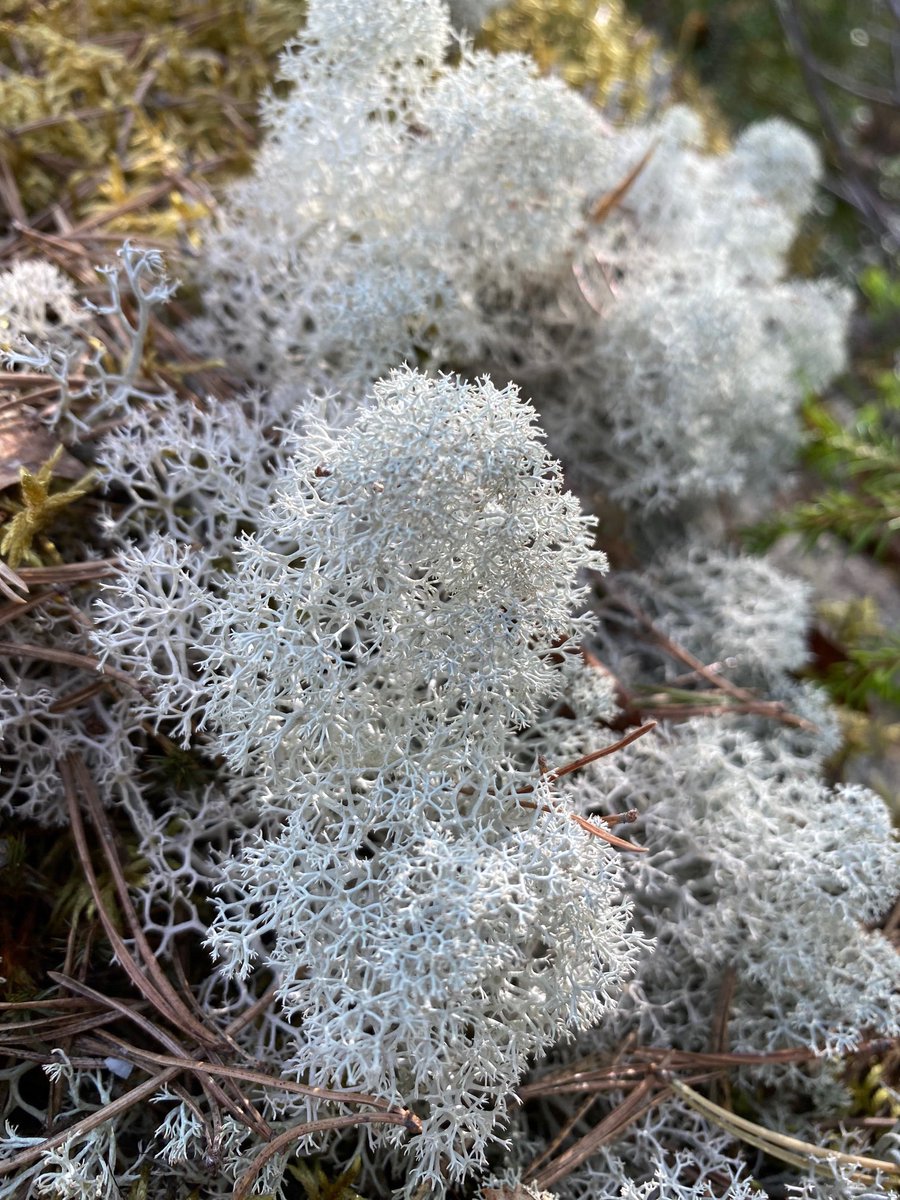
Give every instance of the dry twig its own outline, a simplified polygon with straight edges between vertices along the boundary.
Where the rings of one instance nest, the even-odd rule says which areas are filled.
[[[710,714],[714,712],[740,712],[776,720],[783,724],[810,732],[817,732],[817,727],[811,722],[787,710],[781,702],[763,700],[750,690],[736,685],[665,634],[635,602],[613,590],[604,582],[604,588],[608,597],[615,605],[628,613],[666,654],[685,665],[695,674],[709,683],[720,693],[734,702],[717,710],[706,705],[686,705],[674,704],[670,707],[657,707],[652,709],[655,716],[661,719]],[[645,711],[639,700],[629,696],[627,707]]]

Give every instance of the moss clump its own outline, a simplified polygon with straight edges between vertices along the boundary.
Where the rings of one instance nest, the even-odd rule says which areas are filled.
[[[111,230],[163,237],[188,230],[208,213],[205,192],[191,183],[192,172],[212,181],[247,165],[253,145],[258,94],[271,77],[274,60],[286,39],[304,22],[303,0],[90,0],[78,5],[76,21],[70,0],[42,0],[28,4],[0,0],[0,112],[0,156],[5,162],[2,198],[11,217],[29,221],[49,205],[61,204],[73,221],[106,222]]]

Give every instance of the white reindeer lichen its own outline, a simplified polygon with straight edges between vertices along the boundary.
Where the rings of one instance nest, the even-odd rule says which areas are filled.
[[[413,1106],[423,1114],[423,1136],[413,1142],[417,1180],[459,1179],[481,1162],[506,1100],[531,1059],[574,1030],[597,1024],[635,963],[642,942],[629,936],[618,857],[574,822],[546,776],[518,765],[515,735],[559,689],[560,663],[572,656],[585,622],[571,615],[583,592],[575,583],[578,566],[605,564],[591,548],[592,528],[566,492],[534,429],[534,413],[514,392],[402,370],[375,386],[371,404],[344,433],[307,427],[274,506],[235,554],[235,575],[208,604],[205,676],[216,743],[237,771],[252,771],[271,834],[250,837],[228,870],[231,898],[222,904],[209,941],[229,970],[245,973],[259,954],[279,971],[279,995],[287,1013],[304,1017],[288,1066],[311,1080],[359,1087]],[[268,550],[269,534],[294,542],[289,551]]]

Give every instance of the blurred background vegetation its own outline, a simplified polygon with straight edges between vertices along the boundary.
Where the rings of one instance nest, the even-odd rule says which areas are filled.
[[[888,260],[897,254],[900,225],[900,5],[891,0],[630,0],[629,7],[674,50],[678,71],[689,71],[712,91],[725,117],[736,127],[774,115],[786,116],[806,129],[820,143],[828,168],[826,191],[832,200],[821,207],[829,237],[825,247],[832,262],[858,263],[862,253]]]

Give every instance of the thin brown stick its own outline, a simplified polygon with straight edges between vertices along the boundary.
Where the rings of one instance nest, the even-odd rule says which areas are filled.
[[[558,813],[573,821],[588,833],[601,839],[618,849],[638,853],[647,853],[647,848],[629,842],[615,835],[576,813],[563,811],[556,809],[549,805],[540,805],[540,811]],[[523,807],[535,810],[539,806],[534,802],[520,799],[519,804]]]
[[[660,722],[664,721],[675,722],[696,717],[716,717],[732,715],[753,715],[781,721],[796,727],[803,718],[787,719],[793,717],[779,701],[757,701],[748,704],[727,702],[716,704],[695,705],[678,702],[661,706],[641,706],[641,715],[651,715]]]
[[[48,1100],[47,1117],[47,1126],[52,1127],[55,1123],[62,1106],[65,1084],[63,1078],[60,1074],[51,1081]],[[68,976],[73,974],[76,966],[76,948],[79,931],[79,914],[71,923],[67,937],[66,952],[63,967],[63,973]],[[58,1039],[53,1051],[58,1046],[66,1057],[70,1057],[72,1050],[72,1034],[67,1034]],[[82,980],[86,972],[86,962],[82,962]]]
[[[163,975],[140,929],[111,839],[111,830],[104,816],[98,823],[95,812],[102,810],[91,779],[80,755],[73,753],[61,761],[60,766],[73,834],[81,864],[105,932],[122,967],[135,987],[162,1016],[178,1028],[186,1026],[202,1045],[211,1046],[212,1042],[209,1031],[193,1019]],[[128,923],[139,930],[138,946],[153,963],[144,962],[151,978],[147,977],[135,962],[105,909],[90,856],[77,798],[78,788],[90,807],[101,836],[101,844],[110,867]],[[73,991],[123,1013],[168,1049],[180,1054],[181,1048],[175,1039],[148,1019],[115,999],[101,995],[80,982],[51,973],[51,977]],[[236,1104],[219,1086],[201,1076],[200,1081],[213,1106],[220,1103],[237,1118],[261,1130],[267,1126],[242,1112],[243,1098]]]
[[[63,696],[49,705],[47,711],[52,714],[60,714],[79,706],[87,700],[102,692],[108,687],[107,679],[99,679]]]
[[[183,965],[177,953],[171,956],[172,965],[178,977],[178,981],[186,1003],[187,1003],[197,1020],[204,1024],[209,1019],[194,995],[185,973]],[[238,1043],[233,1039],[217,1030],[223,1041],[227,1041],[229,1047],[232,1051],[243,1054],[244,1053]]]
[[[355,1125],[380,1123],[404,1125],[409,1132],[421,1132],[421,1126],[416,1117],[411,1114],[386,1113],[356,1114],[311,1121],[295,1126],[274,1137],[258,1154],[246,1172],[237,1180],[231,1200],[245,1200],[252,1188],[253,1181],[269,1160],[299,1138],[309,1134],[347,1128]]]
[[[21,657],[50,662],[99,673],[146,695],[150,692],[150,688],[125,672],[101,663],[95,656],[27,643],[0,641],[0,653],[15,657]]]
[[[150,946],[134,908],[117,853],[112,828],[107,815],[101,804],[86,765],[80,755],[74,754],[69,756],[74,777],[81,790],[81,795],[88,807],[93,825],[99,835],[101,848],[112,875],[119,902],[132,933],[138,952],[155,990],[164,1000],[164,1009],[173,1023],[195,1037],[201,1045],[210,1046],[217,1044],[218,1040],[203,1023],[195,1018],[159,966],[157,957]]]
[[[717,998],[709,1045],[710,1053],[721,1054],[726,1052],[728,1040],[727,1033],[731,1007],[736,985],[736,972],[733,966],[729,965],[724,970]]]
[[[15,571],[4,562],[0,561],[0,592],[12,601],[14,605],[21,605],[25,602],[19,592],[27,594],[29,590],[27,583],[20,572]]]
[[[100,1035],[101,1040],[116,1048],[122,1056],[132,1060],[136,1063],[166,1066],[178,1066],[180,1070],[188,1070],[249,1083],[325,1102],[368,1106],[382,1112],[407,1112],[399,1110],[388,1101],[373,1095],[318,1087],[298,1083],[291,1080],[257,1071],[216,1062],[191,1058],[183,1055],[168,1056],[134,1046],[117,1036],[105,1032]]]
[[[0,1002],[0,1012],[11,1011],[20,1011],[51,1009],[83,1010],[88,1009],[93,1010],[95,1006],[87,1003],[80,999],[73,997],[58,997],[49,999],[12,1002]]]
[[[547,773],[546,777],[549,782],[553,782],[586,766],[593,762],[610,755],[627,746],[651,731],[657,724],[656,720],[651,720],[624,736],[616,742],[601,749],[583,756],[577,760],[562,767],[552,769]]]
[[[163,1086],[178,1075],[183,1068],[180,1064],[168,1067],[82,1120],[59,1131],[10,1159],[0,1162],[0,1177],[25,1169],[41,1159],[43,1155],[67,1141],[79,1140],[101,1125],[116,1118],[145,1099],[149,1099]],[[269,999],[270,988],[263,997],[226,1027],[228,1033],[233,1035],[258,1014],[261,1002]],[[45,1006],[52,1003],[65,1006],[68,1002],[64,998],[57,1001],[38,1001],[21,1005],[25,1007]]]
[[[588,1072],[552,1083],[539,1082],[532,1085],[524,1085],[517,1089],[517,1097],[522,1104],[527,1100],[557,1096],[619,1092],[636,1086],[647,1076],[647,1069],[643,1067],[617,1070],[611,1067],[604,1072]]]
[[[53,1063],[60,1064],[60,1055],[52,1052],[41,1052],[18,1047],[13,1051],[17,1060],[34,1063],[42,1066]],[[95,1056],[81,1055],[69,1055],[67,1052],[66,1057],[72,1066],[85,1070],[94,1070],[104,1068],[104,1060]],[[55,1118],[53,1095],[58,1080],[51,1084],[50,1097],[48,1104],[46,1125],[53,1125]]]
[[[133,982],[168,1021],[191,1036],[210,1051],[223,1043],[221,1037],[195,1018],[162,971],[141,927],[131,900],[115,847],[112,830],[85,764],[79,755],[73,754],[68,757],[68,764],[89,808],[94,825],[100,835],[101,846],[113,877],[120,903],[133,935],[149,980],[145,978],[126,950],[122,963]],[[201,1075],[200,1082],[214,1107],[219,1104],[262,1136],[267,1137],[271,1132],[267,1123],[235,1088],[234,1098],[228,1096],[218,1084]],[[181,1053],[179,1044],[152,1023],[143,1018],[138,1023],[170,1050]],[[73,826],[81,821],[77,811],[73,817]],[[116,1004],[107,997],[107,1003]]]
[[[820,1052],[810,1048],[792,1048],[759,1053],[711,1052],[689,1052],[649,1046],[631,1048],[626,1057],[617,1055],[614,1061],[589,1057],[519,1087],[516,1094],[522,1102],[548,1095],[584,1092],[591,1089],[606,1090],[631,1086],[645,1077],[647,1070],[656,1070],[664,1064],[672,1070],[705,1071],[723,1071],[734,1067],[794,1064],[815,1061],[821,1057]],[[865,1053],[882,1056],[897,1045],[897,1039],[878,1038],[854,1049],[853,1054]]]
[[[160,182],[150,187],[143,192],[109,209],[85,219],[75,226],[71,232],[73,238],[78,237],[124,215],[157,202],[184,182],[178,174],[167,174]],[[191,168],[191,174],[206,174],[217,170],[230,161],[229,156],[221,155],[215,158],[193,164]]]
[[[7,210],[13,219],[23,223],[27,223],[27,216],[16,180],[8,159],[5,154],[0,154],[0,183],[2,183],[2,192],[6,205]]]
[[[900,929],[900,899],[899,897],[885,922],[882,931],[888,938]]]
[[[0,1026],[0,1045],[13,1044],[19,1040],[15,1035],[20,1034],[46,1041],[73,1036],[93,1030],[117,1019],[119,1015],[105,1007],[102,1011],[80,1017],[64,1016],[39,1018],[28,1021],[5,1023]]]
[[[99,118],[106,118],[133,110],[135,99],[131,98],[127,103],[106,107],[84,108],[34,119],[3,130],[7,137],[16,138],[25,134],[71,121],[85,122]],[[159,110],[194,107],[213,98],[210,93],[200,91],[189,96],[162,98],[154,102],[154,109]],[[252,102],[229,99],[227,105],[242,108],[251,113],[256,112],[256,107]]]
[[[793,0],[776,0],[775,6],[788,46],[799,65],[807,91],[818,114],[826,140],[830,145],[846,186],[840,192],[858,211],[886,244],[893,236],[891,215],[882,198],[863,176],[859,163],[845,137],[826,90],[813,65],[814,58],[804,26]]]
[[[80,1140],[99,1126],[111,1121],[145,1099],[149,1099],[166,1083],[177,1076],[181,1068],[171,1067],[147,1080],[78,1122],[49,1136],[38,1144],[28,1148],[12,1158],[0,1162],[0,1177],[21,1171],[35,1163],[50,1151],[68,1141]]]
[[[69,563],[56,566],[33,568],[19,568],[17,573],[25,584],[50,585],[69,583],[88,582],[116,574],[119,570],[117,559],[110,559]]]
[[[117,999],[103,995],[82,982],[52,971],[48,976],[62,986],[86,997],[104,1003],[112,1010],[127,1017],[162,1045],[174,1052],[175,1058],[183,1055],[178,1041],[153,1022]],[[225,1108],[240,1122],[248,1125],[264,1138],[271,1135],[270,1127],[257,1115],[256,1120],[248,1120],[246,1113],[246,1102],[242,1096],[238,1104],[226,1094],[218,1083],[210,1079],[207,1074],[199,1070],[195,1074],[207,1095],[213,1110],[219,1105]]]
[[[602,196],[594,205],[589,215],[592,221],[599,222],[605,219],[615,208],[619,207],[654,153],[658,143],[654,141],[637,163],[616,186]]]
[[[0,627],[26,614],[58,594],[52,589],[33,596],[28,600],[18,599],[0,608]]]
[[[60,761],[59,766],[73,834],[79,859],[103,928],[117,958],[137,990],[159,1012],[166,1014],[174,1023],[175,1017],[169,1008],[167,1001],[157,990],[154,984],[139,970],[104,906],[101,891],[93,866],[78,802],[77,787],[81,781],[76,774],[75,766],[79,756],[70,754]],[[108,998],[100,997],[100,1003],[109,1003]]]
[[[639,1061],[660,1065],[664,1058],[672,1070],[683,1069],[689,1070],[729,1068],[735,1066],[757,1066],[790,1064],[816,1061],[822,1058],[822,1049],[801,1047],[753,1053],[724,1052],[720,1053],[679,1051],[653,1047],[635,1048],[632,1056]],[[847,1051],[847,1056],[866,1054],[882,1056],[898,1046],[898,1038],[874,1038]]]
[[[611,827],[620,824],[631,824],[637,821],[639,817],[639,813],[637,809],[630,809],[623,813],[603,814],[598,814],[599,817],[606,825]]]
[[[49,378],[45,374],[33,372],[0,372],[0,385],[13,385],[17,386],[32,385],[42,385],[47,384]],[[78,385],[87,383],[87,377],[82,375],[71,375],[67,378],[70,383]]]
[[[123,160],[126,154],[137,112],[142,105],[148,90],[157,77],[163,61],[163,54],[157,54],[153,61],[140,78],[126,107],[124,120],[118,134],[116,146],[116,155]]]
[[[717,997],[709,1042],[709,1049],[711,1053],[719,1054],[727,1052],[728,1042],[728,1029],[731,1007],[735,991],[737,975],[733,965],[728,965],[724,970]],[[721,1098],[727,1108],[731,1108],[731,1089],[729,1079],[725,1076],[719,1081],[713,1081],[710,1088],[714,1098],[719,1099],[717,1092],[721,1086]]]
[[[275,978],[257,999],[241,1014],[226,1026],[224,1032],[233,1036],[251,1023],[267,1009],[276,995],[278,988],[278,981]]]
[[[54,971],[47,971],[48,977],[65,989],[101,1004],[130,1020],[157,1042],[168,1049],[176,1058],[182,1054],[182,1049],[176,1038],[170,1034],[133,1007],[126,1004],[117,998],[104,995],[83,982]]]

